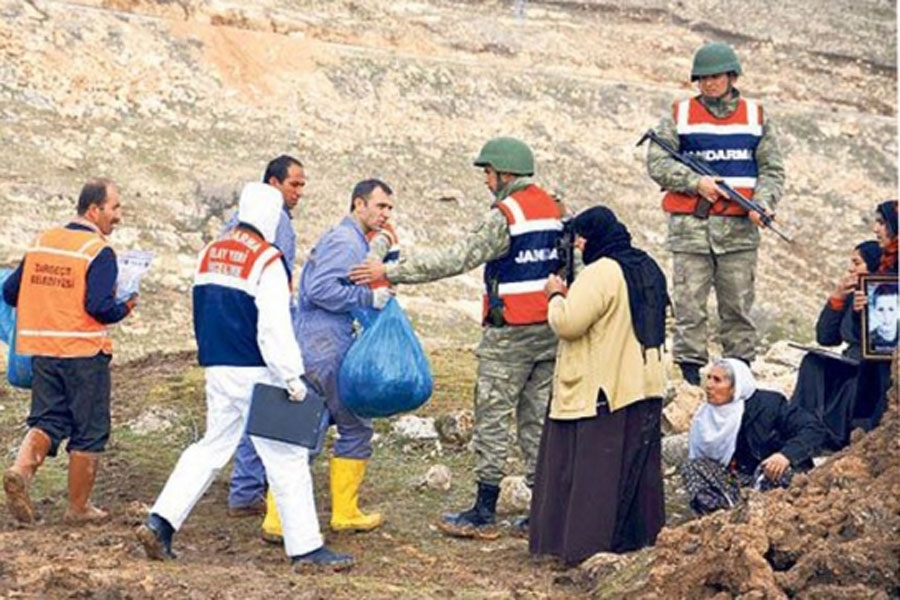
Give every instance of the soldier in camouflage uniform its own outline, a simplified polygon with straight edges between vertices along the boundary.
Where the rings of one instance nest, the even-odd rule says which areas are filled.
[[[402,253],[399,262],[386,266],[372,260],[351,270],[350,278],[363,284],[385,275],[392,284],[429,282],[459,274],[485,264],[485,285],[482,339],[477,349],[478,369],[475,396],[474,444],[476,456],[477,499],[471,509],[443,516],[439,527],[448,534],[466,537],[479,536],[489,537],[508,451],[510,417],[515,416],[519,445],[526,464],[526,483],[532,485],[540,434],[551,387],[557,341],[547,322],[547,301],[542,289],[549,274],[560,270],[557,245],[562,232],[561,211],[557,202],[533,182],[534,160],[529,146],[514,138],[496,138],[486,143],[474,164],[484,170],[485,182],[496,199],[485,217],[469,235],[440,250]]]
[[[649,174],[666,192],[662,206],[669,214],[668,246],[673,255],[673,298],[676,321],[673,355],[686,381],[699,385],[699,367],[707,362],[707,301],[711,287],[715,288],[720,320],[719,336],[725,356],[742,359],[749,364],[755,356],[757,333],[750,316],[753,302],[760,220],[756,213],[749,214],[727,198],[712,177],[699,175],[675,160],[655,144],[651,144],[647,156]],[[656,133],[675,148],[706,160],[722,179],[747,197],[751,197],[771,215],[780,197],[784,181],[784,166],[776,130],[758,102],[743,98],[734,84],[742,70],[733,48],[723,43],[710,43],[701,47],[694,56],[691,79],[697,83],[701,95],[674,103],[672,114],[662,117]]]

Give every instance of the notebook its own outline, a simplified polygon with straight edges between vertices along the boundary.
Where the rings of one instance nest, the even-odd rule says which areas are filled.
[[[252,435],[302,446],[311,449],[316,447],[320,425],[325,407],[324,397],[320,390],[304,378],[303,382],[307,387],[307,395],[302,402],[292,402],[285,388],[259,383],[254,387],[247,425],[247,432]]]
[[[861,363],[859,361],[836,352],[825,349],[820,347],[803,345],[792,342],[788,342],[788,346],[797,349],[802,350],[828,358],[839,361],[852,366],[857,366]]]

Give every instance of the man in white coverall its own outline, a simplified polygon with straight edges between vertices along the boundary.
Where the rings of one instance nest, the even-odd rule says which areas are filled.
[[[205,437],[185,449],[145,522],[136,533],[150,559],[174,558],[171,548],[172,534],[178,530],[220,470],[232,456],[245,429],[253,388],[258,382],[287,388],[291,400],[303,401],[307,390],[300,377],[304,372],[303,361],[291,326],[289,276],[280,251],[272,245],[283,202],[282,196],[274,187],[261,183],[247,183],[242,192],[239,205],[240,224],[224,237],[210,244],[201,252],[193,289],[193,317],[200,365],[206,368],[207,423]],[[263,462],[278,511],[282,516],[285,549],[297,571],[312,566],[342,570],[354,564],[351,556],[336,553],[324,546],[317,519],[307,448],[251,435],[252,442]]]

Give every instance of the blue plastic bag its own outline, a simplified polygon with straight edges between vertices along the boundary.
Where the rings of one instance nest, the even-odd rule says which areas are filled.
[[[27,389],[31,388],[33,376],[31,355],[19,355],[15,351],[15,309],[7,304],[0,297],[0,340],[9,344],[8,355],[7,380],[13,386]],[[12,273],[13,269],[1,269],[0,274],[0,289],[6,280]]]
[[[0,341],[7,343],[10,339],[14,331],[15,325],[15,309],[4,302],[0,296]],[[11,268],[0,269],[0,290],[6,280],[14,272]]]
[[[10,384],[16,387],[27,389],[31,389],[33,379],[32,356],[19,354],[15,352],[15,328],[13,328],[12,335],[9,336],[8,362],[7,369],[7,379]]]
[[[342,363],[338,378],[338,391],[345,408],[362,418],[385,417],[413,410],[424,404],[431,396],[433,383],[429,364],[421,345],[404,313],[395,300],[391,299],[370,326],[366,328],[350,348]]]

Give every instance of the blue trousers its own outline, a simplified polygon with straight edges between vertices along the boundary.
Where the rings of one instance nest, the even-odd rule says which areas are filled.
[[[303,352],[307,377],[318,384],[325,393],[327,408],[319,434],[319,440],[316,448],[310,452],[310,461],[321,452],[328,426],[336,424],[339,436],[334,445],[333,452],[335,456],[354,459],[368,459],[372,453],[371,441],[373,434],[372,420],[358,417],[345,408],[338,395],[337,382],[340,365],[350,344],[337,344],[328,335],[304,337]],[[246,432],[242,437],[235,455],[229,493],[229,507],[236,508],[250,505],[266,496],[266,472]]]

